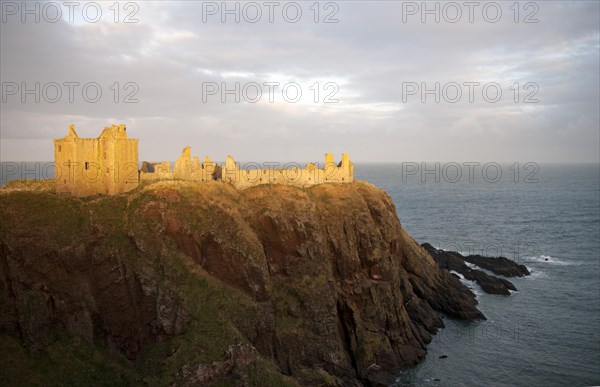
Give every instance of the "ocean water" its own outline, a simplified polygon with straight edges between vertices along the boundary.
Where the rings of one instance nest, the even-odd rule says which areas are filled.
[[[461,163],[435,164],[405,163],[400,164],[355,164],[355,177],[372,183],[388,192],[394,201],[403,227],[420,243],[428,242],[437,247],[466,253],[496,256],[501,255],[526,265],[533,274],[527,277],[510,279],[519,290],[507,297],[485,294],[476,283],[464,281],[477,295],[480,308],[489,320],[478,322],[465,322],[444,318],[446,329],[440,330],[429,345],[427,359],[421,364],[398,375],[397,386],[580,386],[600,384],[600,165],[537,165],[533,164],[503,165],[491,164],[467,165]],[[51,163],[1,163],[0,185],[15,178],[53,178],[54,172]]]
[[[472,167],[470,177],[468,166],[443,164],[426,166],[410,164],[380,165],[356,165],[355,176],[386,190],[393,198],[403,227],[420,243],[428,242],[437,247],[457,251],[497,256],[502,255],[526,265],[532,272],[531,276],[510,279],[519,290],[507,297],[486,294],[475,283],[464,281],[477,295],[479,307],[489,320],[481,322],[465,322],[444,318],[446,328],[440,331],[429,345],[427,358],[422,364],[399,375],[397,385],[434,386],[578,386],[600,385],[600,165],[498,165]]]

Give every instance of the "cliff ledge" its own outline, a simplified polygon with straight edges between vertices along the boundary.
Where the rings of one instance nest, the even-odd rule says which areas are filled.
[[[0,189],[0,378],[10,384],[79,382],[86,384],[194,385],[231,382],[241,385],[377,385],[391,382],[393,374],[422,360],[431,337],[443,324],[439,313],[462,319],[483,318],[473,294],[455,277],[439,268],[428,253],[402,229],[390,196],[368,183],[324,184],[305,189],[279,185],[260,186],[240,191],[221,181],[200,184],[173,181],[152,183],[124,195],[80,198],[57,195],[50,191]]]

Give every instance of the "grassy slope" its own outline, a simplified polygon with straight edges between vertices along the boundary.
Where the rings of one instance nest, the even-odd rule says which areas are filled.
[[[42,235],[57,246],[82,242],[83,234],[90,226],[97,227],[96,232],[105,235],[105,249],[116,249],[135,270],[151,271],[156,281],[175,290],[182,299],[191,319],[189,327],[183,335],[149,346],[134,363],[111,353],[98,345],[92,346],[80,338],[70,336],[63,331],[47,332],[51,343],[43,348],[30,349],[13,336],[0,333],[0,379],[3,385],[168,385],[181,381],[181,370],[185,365],[210,364],[224,359],[226,349],[233,344],[249,344],[235,327],[232,321],[254,320],[260,312],[257,303],[238,290],[228,286],[208,274],[188,257],[168,246],[162,257],[139,257],[128,240],[126,227],[131,227],[140,230],[147,225],[132,224],[131,214],[141,205],[135,195],[123,195],[110,197],[76,198],[57,196],[50,192],[44,192],[22,188],[22,184],[12,183],[1,197],[0,209],[2,238],[18,240],[25,234]],[[234,378],[242,378],[252,385],[295,385],[292,380],[281,375],[273,362],[260,358],[255,366],[241,371]],[[236,385],[232,377],[219,380],[215,385]],[[145,237],[150,244],[153,236],[149,231]],[[142,200],[152,200],[152,195],[145,195]]]

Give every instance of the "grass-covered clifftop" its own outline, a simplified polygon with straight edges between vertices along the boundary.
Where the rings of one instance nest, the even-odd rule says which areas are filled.
[[[453,276],[440,270],[428,254],[402,230],[390,196],[368,183],[326,184],[304,189],[279,185],[260,186],[240,191],[225,183],[160,182],[146,185],[126,195],[79,198],[55,195],[50,188],[13,182],[0,191],[0,378],[11,384],[108,384],[186,385],[203,384],[230,385],[352,385],[386,383],[394,372],[423,360],[431,334],[443,325],[438,312],[465,319],[482,318],[472,294]]]

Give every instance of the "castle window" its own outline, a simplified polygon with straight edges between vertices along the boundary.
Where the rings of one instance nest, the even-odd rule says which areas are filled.
[[[58,148],[58,152],[61,152],[61,145],[59,145]]]
[[[89,162],[86,161],[85,164],[85,169],[88,170],[89,168]]]

